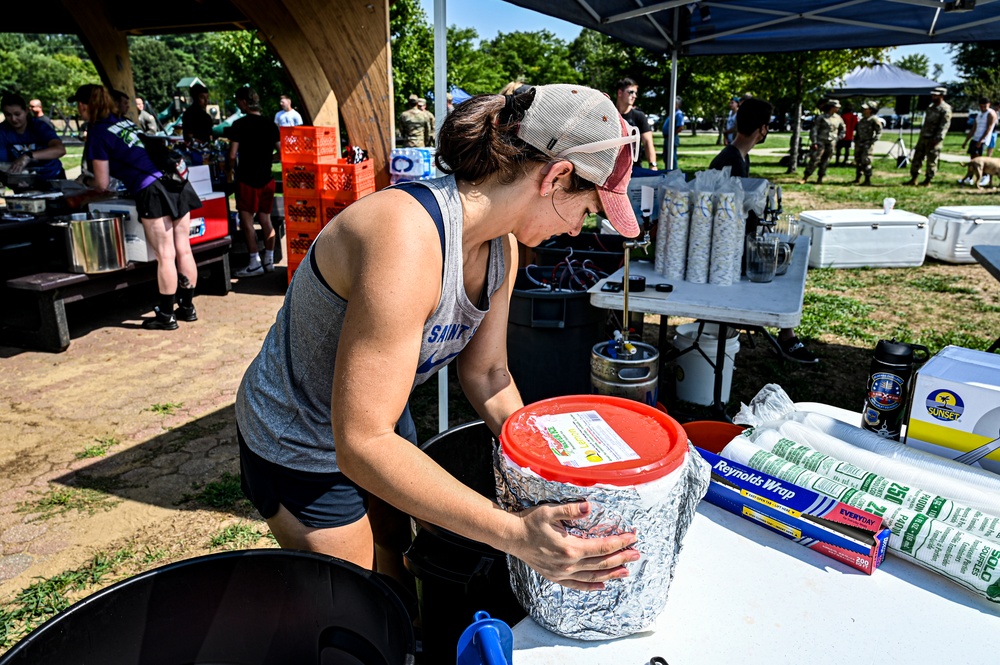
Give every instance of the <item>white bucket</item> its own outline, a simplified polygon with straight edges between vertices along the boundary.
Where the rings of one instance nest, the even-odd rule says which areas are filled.
[[[708,362],[697,349],[692,349],[675,359],[676,395],[678,399],[699,405],[711,405],[713,401],[715,375],[713,365]],[[697,339],[700,322],[679,325],[673,340],[674,347],[680,352],[696,345],[714,362],[717,357],[719,326],[713,323],[705,323],[700,339]],[[725,403],[729,400],[735,357],[739,350],[739,330],[727,327],[727,334],[721,399]]]

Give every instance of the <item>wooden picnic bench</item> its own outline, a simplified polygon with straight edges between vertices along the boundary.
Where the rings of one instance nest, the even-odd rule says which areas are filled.
[[[3,338],[17,346],[61,353],[69,347],[70,339],[65,304],[156,280],[157,262],[139,263],[129,262],[125,269],[108,273],[88,274],[57,272],[42,272],[9,279],[4,283],[8,292],[7,307],[16,308],[18,304],[34,311],[29,313],[27,326],[3,326]],[[198,292],[224,295],[231,290],[229,255],[231,237],[225,237],[193,245],[192,251],[200,273],[207,272],[207,279],[199,275]]]

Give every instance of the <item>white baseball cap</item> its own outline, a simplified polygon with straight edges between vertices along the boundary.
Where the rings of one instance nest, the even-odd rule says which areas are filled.
[[[581,177],[596,184],[605,215],[617,231],[628,238],[639,235],[639,228],[627,191],[632,166],[638,155],[640,137],[638,129],[626,123],[606,93],[582,86],[563,84],[534,86],[535,96],[518,127],[517,136],[554,160],[568,160]]]

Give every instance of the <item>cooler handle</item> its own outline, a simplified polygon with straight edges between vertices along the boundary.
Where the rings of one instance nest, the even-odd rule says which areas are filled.
[[[935,219],[931,222],[930,233],[930,237],[935,240],[943,241],[946,240],[948,233],[948,223],[944,221],[944,235],[940,236],[936,235],[935,230],[939,224],[940,220]]]

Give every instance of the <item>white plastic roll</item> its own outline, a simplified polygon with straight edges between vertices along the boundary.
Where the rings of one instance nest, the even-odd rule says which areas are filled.
[[[885,439],[859,427],[855,427],[821,414],[809,412],[795,412],[787,415],[784,420],[798,422],[817,434],[811,437],[809,441],[803,441],[817,450],[859,465],[867,464],[883,475],[895,475],[908,482],[920,482],[928,489],[933,489],[930,484],[945,477],[961,482],[947,487],[968,492],[968,500],[987,498],[995,511],[1000,511],[1000,476],[932,454],[892,440]],[[957,492],[951,492],[953,498],[961,498]],[[991,511],[985,506],[976,506],[984,510]],[[925,482],[923,478],[931,478],[930,482]]]
[[[995,541],[980,537],[917,512],[876,498],[831,480],[763,450],[742,437],[735,437],[722,452],[722,456],[799,486],[811,489],[845,503],[883,516],[883,524],[891,530],[888,546],[891,552],[939,574],[993,602],[1000,603],[1000,579],[996,575],[1000,553]]]
[[[935,495],[923,489],[902,483],[895,479],[883,477],[868,470],[821,453],[802,443],[782,436],[776,429],[754,431],[754,443],[763,450],[825,477],[876,497],[916,511],[938,520],[1000,543],[1000,517],[983,512],[951,499],[946,495]]]
[[[712,192],[708,191],[695,191],[688,237],[686,281],[696,283],[707,283],[709,274],[709,265],[711,249],[713,213]]]
[[[730,285],[739,278],[738,272],[735,281],[733,271],[733,256],[742,249],[743,237],[739,232],[738,223],[739,216],[736,207],[736,195],[732,192],[719,192],[717,196],[712,232],[709,278],[709,283],[717,285]]]
[[[670,198],[671,190],[664,190],[662,195],[660,208],[657,225],[657,233],[654,254],[654,269],[657,274],[665,275],[665,259],[667,239],[669,232],[669,219],[672,215],[672,207]]]
[[[672,206],[666,245],[666,253],[664,259],[664,274],[668,279],[679,280],[684,280],[686,269],[689,231],[691,216],[691,192],[686,190],[673,190],[671,202]]]

